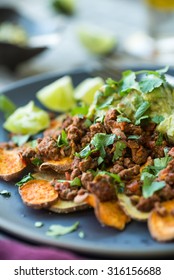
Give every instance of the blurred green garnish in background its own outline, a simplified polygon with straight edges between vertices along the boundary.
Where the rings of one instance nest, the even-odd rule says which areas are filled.
[[[76,0],[53,0],[52,3],[52,5],[56,12],[57,11],[63,13],[67,15],[71,15],[74,14],[76,7]]]

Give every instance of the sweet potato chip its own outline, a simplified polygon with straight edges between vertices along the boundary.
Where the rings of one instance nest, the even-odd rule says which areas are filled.
[[[44,170],[46,171],[37,172],[33,174],[32,174],[35,179],[41,179],[45,180],[50,181],[54,179],[65,180],[65,178],[64,174],[59,174],[53,170]]]
[[[118,200],[120,205],[125,213],[131,218],[138,221],[147,221],[148,217],[150,213],[146,212],[142,212],[137,209],[132,203],[130,198],[124,194],[120,194],[122,193],[118,194],[117,193]]]
[[[98,196],[92,195],[91,194],[86,198],[86,202],[95,209],[95,214],[97,218],[101,224],[116,228],[116,229],[123,230],[125,227],[126,223],[130,221],[130,218],[124,213],[119,204],[118,201],[114,200],[110,201],[102,202],[96,197]]]
[[[58,173],[63,173],[70,170],[71,169],[72,159],[68,157],[66,157],[64,158],[56,161],[54,160],[50,160],[41,164],[40,169],[41,171],[47,169],[51,169],[57,172]]]
[[[55,202],[58,198],[58,193],[54,188],[47,180],[35,179],[33,180],[31,180],[24,184],[19,188],[19,192],[24,203],[29,206],[35,208],[43,208],[48,207]]]
[[[151,213],[148,220],[148,226],[150,233],[154,239],[161,242],[173,240],[174,238],[174,200],[169,200],[171,201],[167,201],[160,204],[159,207],[161,207],[163,211],[162,212],[164,213],[160,213],[156,207]]]
[[[5,181],[9,181],[18,178],[26,166],[26,164],[22,157],[18,151],[17,149],[11,150],[7,150],[0,148],[0,178],[4,179]]]
[[[58,213],[69,213],[78,211],[83,210],[89,208],[89,205],[87,203],[83,202],[79,203],[75,203],[74,201],[67,201],[59,199],[59,200],[54,203],[54,205],[53,203],[49,209],[50,211]]]

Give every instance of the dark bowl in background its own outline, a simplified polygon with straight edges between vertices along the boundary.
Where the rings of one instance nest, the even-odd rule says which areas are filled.
[[[22,46],[5,42],[0,41],[0,65],[2,65],[10,69],[11,70],[15,70],[16,67],[21,63],[39,54],[48,48],[47,47],[47,46],[36,47],[26,46]],[[45,25],[41,24],[39,24],[33,21],[19,13],[18,11],[12,8],[6,7],[0,7],[0,25],[4,22],[6,22],[21,26],[24,29],[28,35],[28,37],[40,35],[45,34],[43,33],[48,32],[50,31],[45,29]]]

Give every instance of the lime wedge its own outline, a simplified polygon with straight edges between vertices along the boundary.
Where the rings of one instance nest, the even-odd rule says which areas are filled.
[[[73,14],[75,12],[76,4],[76,0],[53,0],[53,4],[52,4],[55,10],[63,13],[69,15]]]
[[[79,29],[78,32],[79,39],[83,46],[87,48],[86,49],[92,53],[102,55],[110,53],[114,48],[116,45],[116,39],[114,35],[102,29],[95,27],[88,26],[84,26]]]
[[[69,76],[65,76],[48,85],[43,88],[36,93],[36,96],[41,103],[47,108],[54,111],[59,112],[65,112],[73,108],[75,104],[74,97],[74,91],[71,77]]]
[[[36,106],[35,105],[33,101],[30,101],[26,106],[20,107],[19,108],[15,110],[15,112],[8,117],[4,124],[4,128],[13,133],[22,134],[28,134],[33,135],[46,128],[49,126],[50,121],[48,113]]]
[[[75,89],[74,95],[75,99],[84,101],[85,103],[89,105],[93,102],[94,96],[97,90],[98,90],[104,85],[104,81],[103,79],[99,77],[94,77],[96,78],[88,78],[81,82]]]

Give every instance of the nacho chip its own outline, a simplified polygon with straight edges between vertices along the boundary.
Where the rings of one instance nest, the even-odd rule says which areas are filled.
[[[148,226],[151,236],[158,241],[162,242],[167,241],[173,240],[174,238],[174,200],[169,200],[171,201],[167,201],[160,204],[159,207],[161,206],[163,210],[163,214],[158,211],[159,210],[155,208],[151,213],[148,220]]]
[[[22,157],[18,151],[17,149],[11,150],[7,150],[0,148],[0,178],[4,179],[6,181],[14,180],[14,179],[18,178],[26,166],[26,164]]]
[[[137,209],[132,203],[130,197],[129,197],[124,194],[119,193],[118,195],[117,193],[118,200],[121,207],[126,214],[131,218],[138,221],[147,221],[148,217],[150,213],[146,212],[142,212]]]
[[[24,184],[19,188],[19,192],[24,203],[28,206],[35,208],[43,208],[48,207],[55,202],[58,198],[58,193],[54,188],[47,180],[35,179],[33,180],[31,180]]]
[[[124,213],[119,204],[118,201],[115,200],[103,202],[100,202],[97,196],[91,194],[86,198],[86,202],[95,209],[95,214],[97,218],[101,224],[116,228],[116,229],[123,230],[125,227],[126,223],[130,221],[130,218]]]
[[[71,158],[67,157],[64,158],[59,160],[50,160],[41,164],[40,167],[40,171],[42,171],[46,169],[51,169],[57,172],[58,173],[63,173],[70,170],[71,169],[71,165],[73,160]]]
[[[51,206],[49,209],[51,211],[57,213],[70,213],[82,210],[89,208],[89,205],[87,203],[83,202],[79,203],[75,203],[74,201],[67,201],[60,199],[53,204]]]
[[[65,180],[65,178],[64,174],[59,174],[53,170],[44,170],[46,171],[37,172],[33,174],[32,174],[35,179],[41,179],[49,181],[49,182],[54,179]]]

